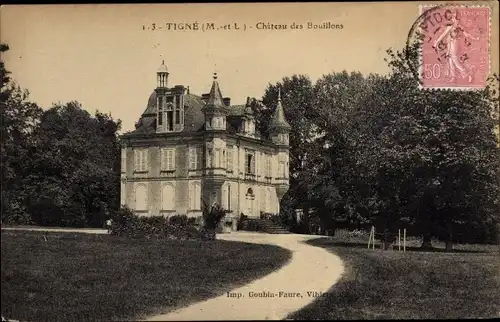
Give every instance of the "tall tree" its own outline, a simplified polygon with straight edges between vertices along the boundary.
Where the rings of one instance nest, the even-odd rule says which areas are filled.
[[[2,222],[7,223],[30,223],[30,217],[25,205],[27,197],[25,186],[25,180],[32,168],[31,165],[32,156],[36,148],[35,142],[32,136],[38,125],[38,120],[42,110],[35,104],[29,101],[29,95],[28,91],[22,89],[10,79],[10,72],[6,70],[3,61],[1,61],[0,68],[1,80],[0,103],[1,125],[1,175],[2,197]],[[2,54],[10,48],[6,45],[1,43],[0,48]]]
[[[64,105],[56,105],[43,113],[38,131],[36,133],[38,148],[35,158],[34,173],[31,179],[31,201],[30,205],[36,222],[43,225],[85,226],[102,226],[107,210],[119,207],[119,167],[120,153],[116,134],[120,127],[120,121],[115,121],[108,115],[97,112],[94,118],[76,102],[70,102]]]
[[[293,209],[296,208],[307,208],[309,204],[307,201],[307,187],[304,183],[304,172],[306,159],[310,148],[308,144],[315,135],[314,129],[314,125],[311,121],[315,112],[314,98],[313,93],[313,86],[311,81],[307,76],[301,75],[294,75],[290,77],[284,77],[281,81],[274,84],[269,84],[261,101],[263,104],[255,104],[254,109],[256,117],[257,128],[265,136],[269,135],[268,126],[276,106],[278,98],[278,92],[280,91],[286,119],[292,128],[289,138],[290,150],[290,189],[287,194],[294,197],[283,199],[294,203],[281,208]]]
[[[390,123],[384,130],[376,147],[386,166],[372,162],[380,169],[384,169],[383,178],[391,178],[390,184],[377,180],[381,192],[391,192],[387,197],[393,197],[395,209],[399,209],[400,215],[409,215],[418,226],[424,238],[423,247],[429,247],[432,235],[446,239],[448,248],[452,248],[453,232],[465,225],[477,227],[476,234],[485,233],[485,227],[494,227],[499,220],[500,206],[498,154],[494,132],[495,120],[492,115],[495,94],[490,88],[480,91],[430,91],[420,90],[407,61],[417,59],[418,47],[416,45],[401,52],[389,51],[389,66],[393,67],[386,86],[370,100],[373,104],[387,108],[391,112]],[[482,198],[477,197],[480,191]],[[389,185],[393,191],[388,190]]]

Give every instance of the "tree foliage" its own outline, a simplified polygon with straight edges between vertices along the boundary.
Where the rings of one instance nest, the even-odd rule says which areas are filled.
[[[421,90],[411,67],[416,66],[418,46],[414,45],[401,51],[388,50],[387,62],[392,71],[388,76],[372,75],[365,76],[356,72],[334,72],[323,76],[313,85],[307,77],[295,75],[267,88],[263,101],[266,105],[273,106],[278,86],[289,100],[283,100],[286,115],[292,126],[290,145],[291,175],[289,197],[283,199],[289,209],[291,199],[296,208],[316,208],[315,215],[325,229],[345,226],[356,227],[366,224],[375,225],[382,230],[394,231],[404,226],[409,228],[412,233],[423,236],[427,245],[433,236],[451,242],[459,240],[482,242],[494,240],[500,220],[500,155],[494,129],[498,122],[498,76],[494,75],[486,89],[477,91]],[[269,120],[271,108],[260,116],[261,122]]]
[[[28,92],[20,89],[10,78],[2,62],[1,114],[2,118],[2,223],[34,223],[42,225],[81,226],[101,226],[110,210],[119,208],[120,153],[117,132],[120,128],[122,122],[113,120],[111,116],[97,111],[93,117],[76,102],[70,102],[64,105],[58,104],[45,111],[28,100]],[[2,50],[7,50],[8,46],[2,44]]]

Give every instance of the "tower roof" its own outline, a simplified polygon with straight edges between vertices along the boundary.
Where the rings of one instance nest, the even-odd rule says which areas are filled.
[[[157,71],[157,73],[168,73],[168,71],[167,67],[164,63],[164,60],[162,60],[162,64]]]
[[[280,129],[289,130],[291,127],[289,123],[287,122],[281,100],[281,91],[282,90],[278,89],[278,100],[276,109],[275,109],[273,117],[271,121],[270,126],[271,130],[275,130]]]
[[[227,109],[226,104],[225,106],[223,98],[217,79],[217,73],[214,73],[212,86],[209,93],[209,96],[206,103],[205,108],[209,108],[216,109],[218,108]]]

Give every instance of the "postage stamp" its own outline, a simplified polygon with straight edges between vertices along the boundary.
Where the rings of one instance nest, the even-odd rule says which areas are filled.
[[[421,35],[420,50],[420,68],[419,75],[422,87],[428,89],[446,89],[467,90],[484,88],[490,73],[490,27],[491,8],[487,6],[459,6],[453,5],[436,7],[436,6],[420,6],[421,21],[419,27]]]

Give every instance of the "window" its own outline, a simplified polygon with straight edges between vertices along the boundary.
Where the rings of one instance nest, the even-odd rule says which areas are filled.
[[[201,208],[201,187],[199,183],[195,182],[190,185],[189,192],[189,200],[190,210],[200,210]]]
[[[286,164],[284,161],[280,161],[280,165],[279,163],[280,168],[279,173],[280,171],[279,175],[281,175],[278,177],[282,178],[286,178],[286,168],[285,164]]]
[[[245,173],[251,174],[255,174],[255,157],[254,152],[246,152],[245,163]]]
[[[218,168],[222,167],[222,150],[220,148],[216,148],[215,151],[215,158],[214,167]]]
[[[148,154],[148,150],[146,149],[134,149],[135,165],[134,167],[136,172],[137,171],[142,172],[147,171],[147,165],[148,159],[147,161]]]
[[[163,186],[162,193],[161,198],[162,196],[162,210],[175,210],[175,190],[173,186],[169,184]]]
[[[227,160],[226,164],[227,166],[227,170],[229,171],[233,171],[233,147],[228,147],[227,153],[226,154]]]
[[[177,110],[175,112],[175,124],[180,124],[180,112],[181,111]]]
[[[271,155],[266,155],[266,165],[265,176],[267,177],[271,177]]]
[[[200,147],[190,147],[189,150],[189,169],[191,170],[195,170],[200,168],[201,167],[201,163],[202,151]]]
[[[164,106],[164,98],[163,96],[159,96],[158,99],[158,117],[157,121],[159,126],[163,125],[163,118],[164,112],[163,114]]]
[[[173,148],[162,148],[161,151],[160,155],[161,161],[161,171],[170,171],[175,170],[175,149]]]
[[[121,171],[122,173],[126,172],[126,148],[122,148],[121,151]]]
[[[138,184],[136,188],[135,195],[135,210],[142,211],[146,211],[147,209],[147,202],[148,204],[147,197],[147,190],[146,185],[142,184]]]
[[[169,102],[166,106],[166,131],[173,131],[173,126],[174,122],[173,117],[174,116],[173,111],[173,105],[170,103]]]
[[[181,105],[181,96],[176,96],[176,103],[175,105],[177,110],[179,110]]]
[[[206,159],[206,166],[207,168],[211,168],[212,166],[213,161],[212,163],[213,156],[212,149],[207,148]]]

